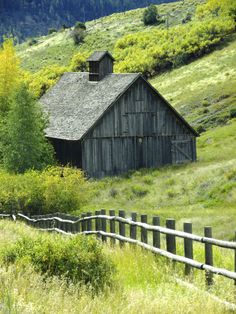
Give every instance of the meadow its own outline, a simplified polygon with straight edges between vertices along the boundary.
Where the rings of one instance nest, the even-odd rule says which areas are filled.
[[[232,281],[216,276],[214,285],[209,290],[205,290],[205,276],[203,272],[194,270],[194,277],[186,278],[183,274],[183,266],[179,264],[174,266],[165,259],[139,249],[127,245],[122,250],[117,245],[114,249],[108,244],[103,246],[103,252],[108,259],[112,260],[116,267],[116,271],[112,277],[113,284],[95,295],[85,286],[80,283],[68,284],[65,280],[55,276],[47,278],[37,272],[32,266],[22,267],[22,264],[14,264],[6,268],[1,261],[0,276],[1,283],[0,290],[0,299],[1,309],[3,313],[101,313],[141,313],[206,313],[233,313],[222,301],[234,302],[234,285]],[[35,239],[42,236],[39,231],[34,230],[24,224],[0,221],[0,241],[8,246],[25,236]],[[232,256],[226,249],[222,260],[222,252],[216,252],[216,265],[223,262],[224,266],[232,267]],[[200,249],[196,246],[195,251],[197,260],[202,258]],[[51,234],[47,236],[53,241],[59,241],[59,236]]]

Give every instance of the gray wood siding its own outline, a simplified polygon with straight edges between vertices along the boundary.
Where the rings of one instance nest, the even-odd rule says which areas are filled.
[[[163,100],[148,85],[141,77],[105,114],[98,122],[94,128],[88,133],[82,144],[83,156],[83,168],[91,177],[102,177],[108,175],[113,175],[122,173],[132,169],[147,168],[154,168],[173,163],[178,163],[196,160],[196,142],[194,134],[187,127],[180,118],[176,116]]]

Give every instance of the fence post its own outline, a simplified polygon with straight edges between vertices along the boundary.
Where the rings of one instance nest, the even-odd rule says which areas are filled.
[[[92,231],[92,220],[90,219],[91,220],[87,220],[87,231]],[[87,212],[86,215],[88,217],[92,216],[92,213],[91,212]]]
[[[130,238],[136,240],[137,238],[137,226],[133,225],[130,225]],[[132,221],[136,222],[137,220],[137,214],[136,212],[132,212],[131,215],[131,217]]]
[[[173,254],[176,254],[176,237],[173,235],[167,234],[166,237],[166,243],[167,251]],[[175,230],[175,220],[173,219],[167,219],[166,222],[166,228]]]
[[[101,222],[102,230],[104,232],[106,232],[107,223],[106,219],[103,218]],[[106,215],[106,210],[104,209],[101,210],[101,215]],[[104,242],[108,241],[107,240],[106,236],[102,236],[102,241]]]
[[[234,270],[236,273],[236,248],[234,251]],[[235,243],[236,241],[236,230],[235,232]],[[234,282],[234,283],[236,287],[236,279]]]
[[[82,220],[82,222],[81,221],[81,226],[82,232],[86,231],[86,221]],[[86,214],[82,214],[81,216],[81,220],[82,219],[87,216],[86,215]]]
[[[143,227],[141,227],[141,242],[148,243],[147,232],[147,230]],[[141,222],[143,223],[147,223],[147,215],[141,215]]]
[[[80,233],[80,222],[76,222],[74,225],[74,232],[76,233]],[[78,216],[77,216],[75,220],[76,221],[80,219],[82,217]]]
[[[213,255],[212,244],[206,243],[205,244],[205,263],[208,265],[213,266]],[[213,283],[213,274],[211,272],[207,272],[206,270],[206,282],[208,286],[212,285]],[[211,238],[212,238],[212,228],[210,227],[205,227],[204,230],[204,237]]]
[[[193,241],[190,239],[188,239],[184,238],[184,253],[186,258],[193,259]],[[183,227],[184,231],[184,232],[192,234],[192,223],[184,223]],[[185,275],[189,275],[191,273],[192,269],[188,264],[185,264]]]
[[[100,218],[96,218],[95,223],[95,230],[97,231],[101,231],[101,220]],[[98,216],[101,214],[99,210],[97,210],[96,212],[95,210],[95,215]],[[101,238],[100,234],[97,234],[97,238]]]
[[[116,234],[115,233],[116,231],[115,220],[110,220],[110,233]],[[110,210],[109,213],[109,215],[113,217],[114,215],[115,217],[115,210]],[[111,238],[110,241],[111,245],[115,245],[115,241],[116,242],[114,238]]]
[[[119,222],[119,233],[120,235],[125,237],[125,224],[123,222]],[[119,210],[119,217],[124,218],[125,218],[125,211],[123,210]],[[123,247],[124,246],[124,242],[122,241],[120,241],[120,247]]]
[[[153,246],[157,248],[160,248],[160,232],[158,231],[153,231]],[[160,226],[160,218],[156,216],[154,216],[153,219],[153,225],[156,226]]]

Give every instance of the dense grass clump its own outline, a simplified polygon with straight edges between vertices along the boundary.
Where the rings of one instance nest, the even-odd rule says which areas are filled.
[[[65,278],[69,282],[85,284],[89,286],[96,291],[101,290],[105,285],[109,285],[111,282],[111,278],[114,268],[110,260],[106,258],[102,251],[102,247],[96,239],[83,236],[77,236],[69,238],[58,236],[49,236],[45,234],[45,235],[38,236],[33,239],[29,236],[25,236],[21,238],[15,243],[2,250],[0,255],[5,265],[15,264],[16,263],[27,268],[30,264],[37,272],[49,277],[56,276],[60,278]]]

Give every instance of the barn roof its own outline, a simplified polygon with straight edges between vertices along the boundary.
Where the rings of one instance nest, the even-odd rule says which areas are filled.
[[[86,60],[89,61],[93,61],[97,62],[101,60],[105,55],[108,55],[114,62],[114,59],[112,55],[107,51],[96,51]]]
[[[55,138],[69,140],[80,140],[86,133],[103,114],[114,101],[119,98],[119,96],[141,75],[136,73],[126,74],[108,74],[103,80],[96,82],[89,81],[89,73],[77,73],[65,73],[56,85],[47,92],[40,100],[45,110],[49,115],[50,122],[49,126],[46,130],[46,136],[50,138]]]

